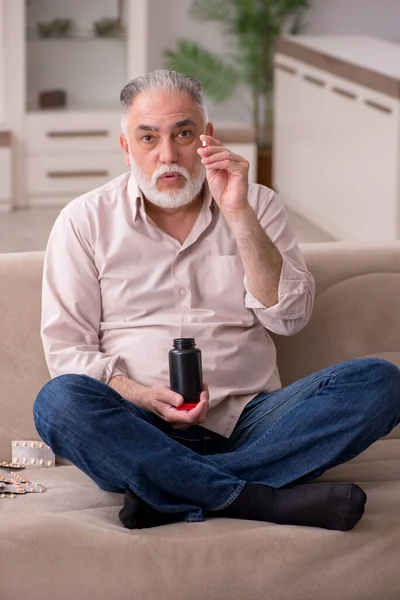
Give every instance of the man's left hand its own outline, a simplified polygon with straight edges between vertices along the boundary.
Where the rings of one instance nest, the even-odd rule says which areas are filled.
[[[224,147],[222,143],[210,136],[205,135],[201,135],[200,139],[206,142],[208,146],[197,149],[202,163],[206,168],[206,177],[212,195],[218,204],[225,217],[229,218],[249,207],[248,198],[248,178],[249,164],[247,160]]]

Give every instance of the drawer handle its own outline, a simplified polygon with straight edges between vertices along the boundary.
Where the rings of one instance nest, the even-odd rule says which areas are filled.
[[[368,100],[366,100],[365,103],[368,106],[375,109],[385,113],[390,114],[393,112],[391,108],[387,107],[375,102]]]
[[[53,171],[47,172],[47,177],[52,178],[65,178],[86,177],[104,177],[109,176],[109,171],[105,170],[95,170],[89,171]]]
[[[335,87],[333,87],[332,90],[335,93],[349,99],[355,100],[357,97],[354,93],[347,91],[341,88]]]
[[[308,75],[304,75],[303,78],[306,81],[314,85],[321,87],[325,87],[325,82],[322,80],[312,76]]]
[[[297,74],[297,70],[295,68],[279,63],[275,63],[275,68],[284,72],[292,75],[296,75]]]
[[[75,131],[49,131],[46,133],[47,137],[54,138],[80,137],[105,137],[109,135],[109,132],[106,130],[79,130]]]

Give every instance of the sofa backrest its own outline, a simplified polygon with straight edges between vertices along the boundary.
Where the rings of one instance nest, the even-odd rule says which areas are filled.
[[[0,460],[9,460],[11,456],[11,439],[37,439],[38,435],[33,423],[32,406],[36,395],[49,378],[49,374],[44,358],[40,335],[41,285],[44,252],[0,254]]]
[[[278,353],[278,364],[284,385],[331,364],[361,356],[381,356],[400,365],[400,312],[399,308],[400,288],[400,243],[370,246],[338,242],[326,244],[303,244],[302,250],[308,265],[316,280],[317,294],[313,316],[305,329],[293,337],[274,337]],[[44,252],[0,254],[0,460],[9,460],[11,456],[11,439],[38,439],[32,417],[32,406],[36,395],[49,378],[41,343],[40,330],[41,283]]]

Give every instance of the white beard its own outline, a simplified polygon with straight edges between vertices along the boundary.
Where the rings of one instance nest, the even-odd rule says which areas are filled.
[[[193,177],[189,174],[188,170],[178,165],[165,165],[154,172],[150,181],[136,163],[130,153],[131,171],[139,188],[142,192],[147,200],[161,208],[178,208],[188,204],[196,198],[202,189],[206,174],[206,169],[200,162],[196,167]],[[157,187],[158,178],[166,173],[176,172],[182,175],[186,179],[186,184],[181,188],[168,191],[159,191]]]

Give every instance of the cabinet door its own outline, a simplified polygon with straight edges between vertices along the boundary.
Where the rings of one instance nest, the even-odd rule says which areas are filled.
[[[314,150],[311,146],[318,142],[320,130],[323,139],[324,118],[321,109],[326,91],[320,86],[303,85],[301,67],[294,61],[278,56],[276,60],[275,73],[274,104],[274,158],[273,162],[274,176],[274,183],[278,191],[295,202],[300,202],[303,197],[309,176]]]
[[[105,153],[97,156],[92,154],[80,154],[60,156],[33,156],[28,158],[28,188],[31,196],[53,196],[69,194],[71,199],[104,184],[125,172],[127,168],[124,164],[122,153]]]
[[[398,235],[399,165],[399,106],[396,100],[286,57],[277,56],[276,62],[285,68],[276,69],[275,108],[275,139],[274,144],[275,184],[283,199],[297,212],[339,239],[367,241],[396,239]]]
[[[96,111],[92,112],[70,112],[58,113],[54,111],[50,113],[28,113],[27,120],[26,142],[29,155],[38,154],[56,155],[89,152],[99,154],[105,152],[116,151],[120,150],[119,143],[121,113],[117,111],[113,112]]]

